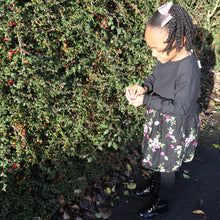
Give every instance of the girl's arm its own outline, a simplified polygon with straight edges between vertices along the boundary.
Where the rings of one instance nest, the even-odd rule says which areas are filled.
[[[144,95],[143,104],[148,106],[148,107],[166,114],[169,114],[177,116],[181,116],[190,113],[191,108],[192,108],[198,99],[198,98],[200,94],[200,74],[194,70],[191,70],[191,71],[183,73],[182,74],[176,82],[175,89],[174,100],[164,98],[156,94],[151,95],[147,94]]]
[[[150,94],[152,91],[153,93],[153,87],[155,80],[155,75],[153,74],[149,75],[148,77],[142,85],[142,87],[146,88],[147,89],[147,93]]]

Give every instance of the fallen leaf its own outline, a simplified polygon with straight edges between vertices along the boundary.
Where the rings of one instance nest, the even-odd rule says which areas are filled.
[[[74,192],[74,194],[79,195],[81,194],[81,190],[79,189],[75,189]]]
[[[95,213],[95,217],[98,219],[102,218],[101,214],[99,213]]]
[[[210,100],[209,104],[213,106],[215,106],[215,102],[216,101]]]
[[[124,191],[124,195],[127,196],[129,196],[129,192],[128,191]]]
[[[127,163],[126,167],[128,172],[131,172],[132,170],[131,166]]]
[[[80,208],[78,205],[74,205],[73,204],[72,209],[77,210],[81,209]]]
[[[191,171],[188,170],[183,170],[184,173],[187,174]]]
[[[124,171],[124,173],[128,178],[130,176],[130,172],[128,171]]]
[[[105,190],[107,195],[110,195],[111,194],[111,190],[108,186]]]
[[[184,173],[183,172],[183,177],[186,179],[190,179],[190,176]]]
[[[127,186],[128,189],[135,189],[136,187],[136,183],[129,183]]]
[[[93,159],[92,157],[88,157],[87,160],[88,163],[90,163],[94,160]]]
[[[103,219],[107,219],[111,216],[112,212],[110,209],[106,208],[101,208],[103,209],[99,209],[101,216]]]
[[[204,219],[206,219],[206,213],[205,215],[204,211],[200,210],[194,210],[193,213],[195,214],[199,214],[204,215]]]
[[[70,218],[70,217],[67,212],[64,211],[63,219],[65,220],[69,220]]]
[[[193,213],[196,214],[206,214],[201,210],[194,210]]]
[[[214,144],[212,145],[216,148],[219,148],[220,146],[220,145],[216,144]]]
[[[220,100],[216,98],[212,99],[216,102],[220,103]]]
[[[113,191],[111,192],[115,192],[116,186],[115,184],[114,184],[111,190]]]

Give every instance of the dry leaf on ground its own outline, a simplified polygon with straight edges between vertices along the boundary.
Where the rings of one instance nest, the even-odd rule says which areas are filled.
[[[204,215],[204,219],[206,219],[206,213],[205,215],[204,211],[200,210],[194,210],[193,213],[196,214]]]

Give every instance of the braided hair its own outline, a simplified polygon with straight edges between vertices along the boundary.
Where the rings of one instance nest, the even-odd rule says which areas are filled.
[[[191,18],[187,12],[184,8],[178,5],[174,5],[170,8],[169,13],[172,17],[172,18],[163,28],[167,29],[169,33],[167,40],[164,42],[168,44],[164,50],[164,52],[168,53],[172,50],[176,48],[177,51],[181,47],[185,46],[187,50],[191,49],[191,45],[192,47],[194,45],[194,41],[195,29]],[[151,26],[152,27],[161,27],[162,21],[165,16],[159,13],[158,9],[154,14],[149,20],[147,24]],[[185,43],[184,40],[184,36],[185,38]]]

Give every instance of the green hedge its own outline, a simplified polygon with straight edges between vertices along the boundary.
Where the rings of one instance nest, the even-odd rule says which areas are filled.
[[[135,109],[127,103],[124,94],[125,87],[134,83],[138,83],[145,79],[152,70],[155,63],[146,46],[143,35],[147,19],[163,1],[153,0],[149,1],[133,0],[92,1],[80,0],[47,0],[17,1],[1,0],[0,23],[0,68],[1,76],[0,80],[1,104],[0,113],[1,147],[1,181],[2,185],[1,202],[2,208],[1,215],[10,219],[29,217],[39,215],[46,216],[54,205],[51,201],[63,192],[67,201],[73,201],[75,198],[72,192],[78,187],[76,178],[85,175],[87,183],[97,178],[108,169],[121,161],[124,155],[131,146],[138,144],[142,136],[142,124],[144,117],[144,108]],[[180,2],[193,16],[194,22],[208,33],[212,30],[208,26],[218,21],[214,13],[207,25],[199,22],[206,16],[206,9],[214,10],[215,2],[206,4],[201,10],[202,0]],[[200,32],[197,40],[202,50],[210,47],[209,37]],[[206,42],[201,41],[204,35]]]

